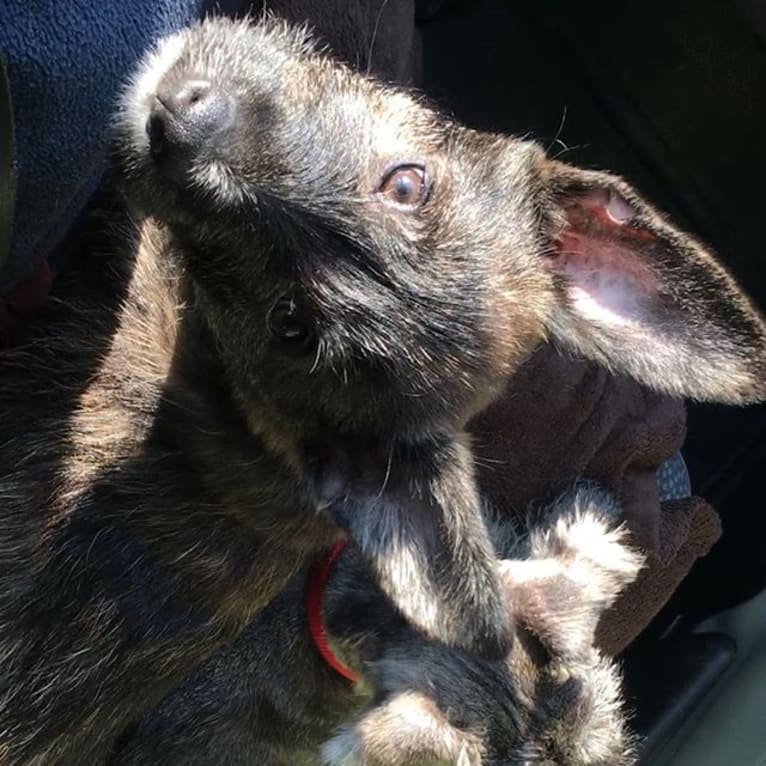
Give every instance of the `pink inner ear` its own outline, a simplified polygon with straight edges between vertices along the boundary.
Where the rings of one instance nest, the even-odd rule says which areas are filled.
[[[655,234],[631,224],[637,215],[636,210],[623,198],[614,192],[598,190],[585,196],[570,199],[564,205],[565,222],[555,241],[555,250],[547,260],[550,268],[568,278],[567,290],[573,310],[588,320],[611,326],[623,326],[645,319],[646,309],[659,292],[659,280],[646,261],[642,248],[656,239]]]

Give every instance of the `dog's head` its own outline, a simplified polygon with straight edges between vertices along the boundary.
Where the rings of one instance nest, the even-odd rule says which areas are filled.
[[[763,324],[727,275],[700,245],[674,228],[620,179],[547,160],[537,145],[512,138],[475,132],[444,118],[416,98],[356,74],[315,49],[304,32],[267,19],[255,25],[215,19],[167,39],[145,63],[125,96],[118,120],[117,154],[137,203],[170,225],[244,402],[266,402],[302,434],[326,430],[414,436],[463,423],[495,393],[504,379],[545,336],[664,391],[742,403],[763,395],[766,347]]]

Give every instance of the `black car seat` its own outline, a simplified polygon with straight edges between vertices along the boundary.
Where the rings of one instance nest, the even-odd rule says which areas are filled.
[[[12,110],[10,88],[6,72],[5,59],[0,51],[0,270],[1,272],[9,253],[15,194],[13,155],[13,114]]]

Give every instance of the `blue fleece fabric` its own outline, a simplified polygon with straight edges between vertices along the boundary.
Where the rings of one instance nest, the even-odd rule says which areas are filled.
[[[200,16],[204,0],[0,0],[0,47],[6,58],[13,102],[16,143],[17,195],[11,255],[0,278],[0,294],[30,273],[38,257],[47,257],[74,221],[101,180],[106,168],[105,138],[116,95],[139,57],[158,37],[182,27]]]

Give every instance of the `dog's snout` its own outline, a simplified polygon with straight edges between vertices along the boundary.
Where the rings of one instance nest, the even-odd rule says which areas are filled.
[[[202,79],[188,79],[181,82],[175,81],[162,82],[157,90],[146,125],[146,130],[152,154],[159,163],[161,168],[171,173],[183,173],[198,154],[204,149],[232,123],[234,112],[234,100],[225,92],[214,87],[209,81]]]
[[[215,101],[216,95],[210,82],[205,80],[189,80],[179,84],[164,82],[158,89],[157,98],[169,113],[179,119],[184,119],[187,115],[193,118],[195,112],[204,111],[210,107],[211,103]]]

